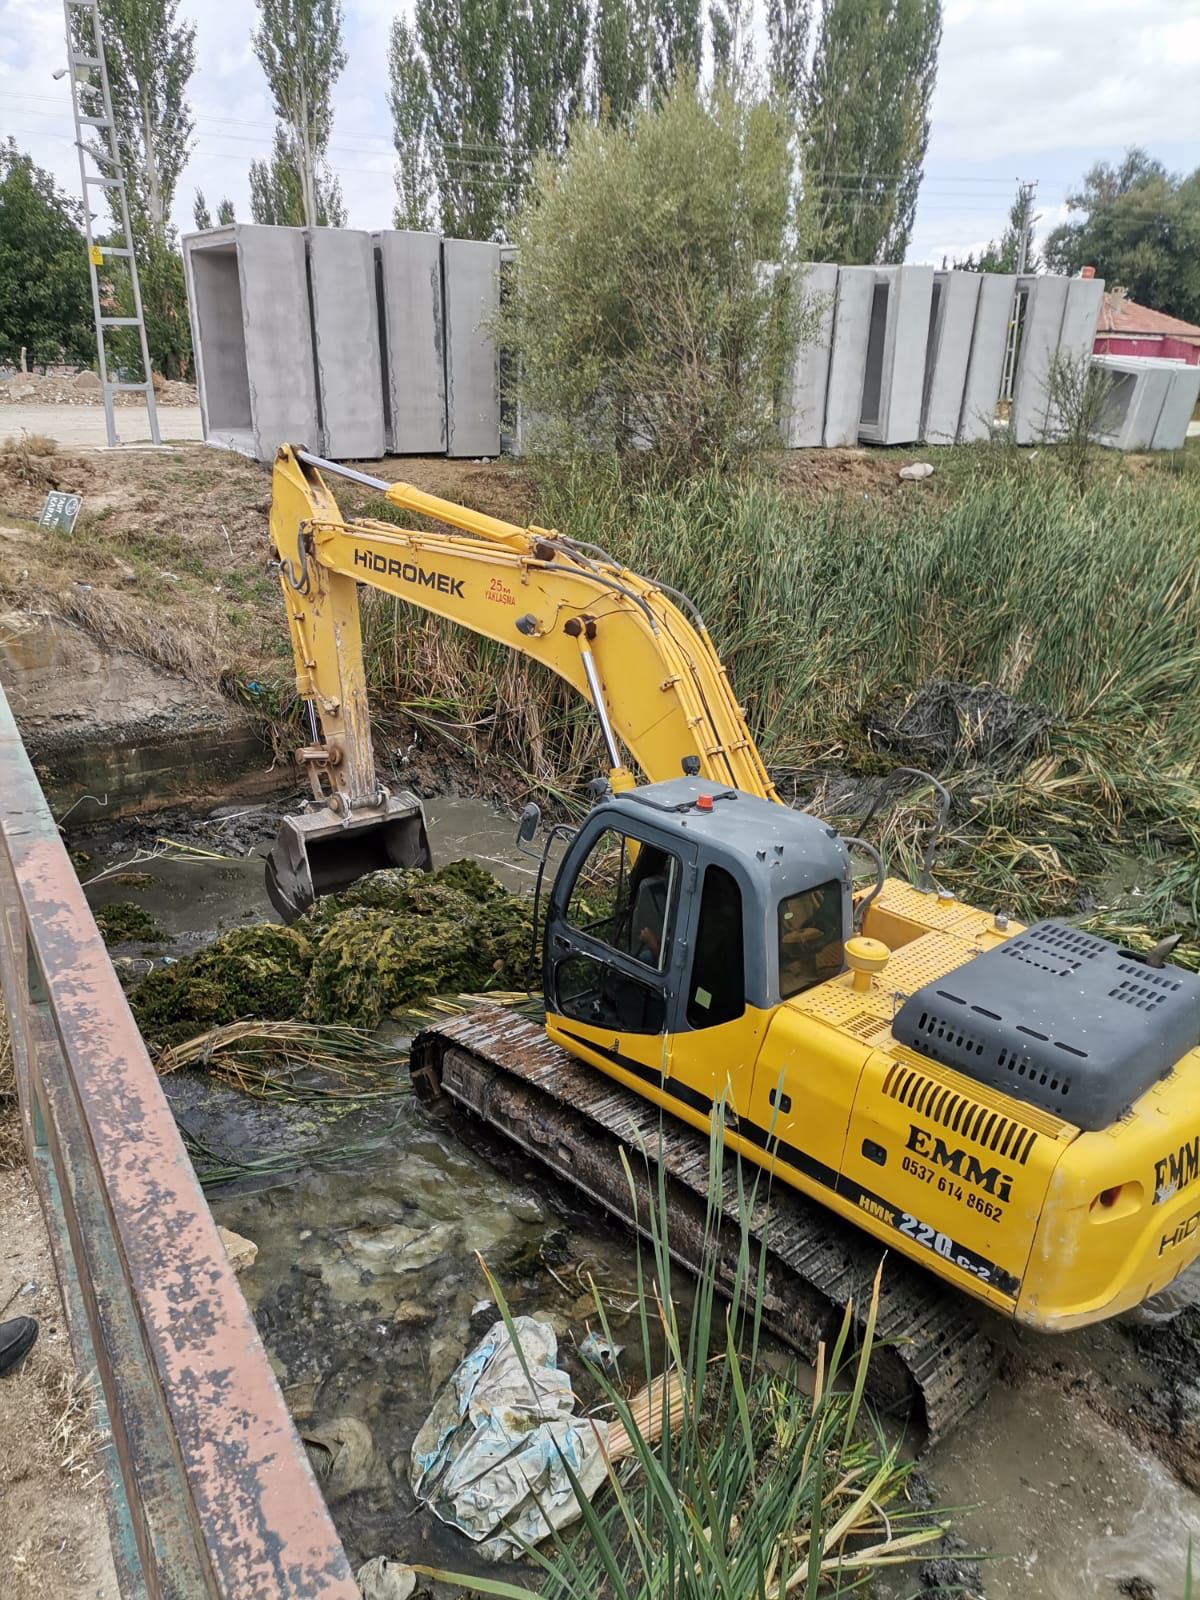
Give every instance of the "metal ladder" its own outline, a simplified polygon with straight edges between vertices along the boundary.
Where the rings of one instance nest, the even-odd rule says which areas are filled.
[[[161,443],[123,166],[119,149],[104,51],[98,0],[64,0],[69,79],[81,178],[84,223],[97,342],[99,371],[109,447],[119,446],[114,409],[114,395],[119,392],[143,392],[153,444]],[[108,330],[130,326],[138,329],[144,377],[140,382],[110,380],[106,341]],[[135,315],[130,317],[107,315],[102,302],[99,271],[106,257],[123,260],[128,264]],[[117,199],[113,209],[119,213],[123,244],[119,246],[98,246],[93,238],[91,192],[96,188]],[[90,24],[91,43],[86,49],[77,47]]]

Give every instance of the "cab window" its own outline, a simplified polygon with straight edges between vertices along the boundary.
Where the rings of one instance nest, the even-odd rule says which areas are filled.
[[[566,909],[566,919],[571,927],[642,963],[656,972],[667,966],[679,872],[678,859],[670,853],[606,827],[593,844],[576,877]]]
[[[741,892],[735,878],[719,866],[709,865],[704,875],[686,1013],[689,1026],[697,1030],[740,1018],[745,1008],[744,947]]]
[[[781,996],[785,999],[841,972],[844,962],[842,915],[842,885],[835,880],[820,886],[784,897],[778,906],[778,947]]]

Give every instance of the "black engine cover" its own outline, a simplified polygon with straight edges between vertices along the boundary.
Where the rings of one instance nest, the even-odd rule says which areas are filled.
[[[1005,1093],[1038,1106],[1087,1131],[1105,1128],[1122,1116],[1148,1087],[1168,1074],[1180,1057],[1200,1042],[1200,976],[1176,967],[1152,968],[1109,941],[1049,919],[1036,924],[918,991],[904,1002],[892,1024],[894,1037],[927,1057]]]

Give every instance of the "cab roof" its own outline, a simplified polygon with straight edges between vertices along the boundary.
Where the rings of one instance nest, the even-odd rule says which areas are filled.
[[[847,877],[848,856],[834,828],[805,812],[697,777],[683,777],[637,787],[606,799],[606,809],[615,810],[708,846],[719,854],[735,858],[751,878],[771,877],[780,892]],[[702,800],[711,800],[711,810]]]

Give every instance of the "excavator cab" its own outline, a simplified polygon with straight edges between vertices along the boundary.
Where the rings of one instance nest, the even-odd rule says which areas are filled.
[[[713,1037],[730,1046],[736,1033],[785,999],[842,972],[853,921],[849,854],[837,834],[813,817],[697,778],[687,777],[651,784],[608,798],[593,809],[564,854],[548,906],[544,951],[544,983],[548,1013],[577,1046],[581,1041],[658,1073],[666,1053],[676,1062],[699,1057],[698,1070],[726,1068],[709,1054]]]

